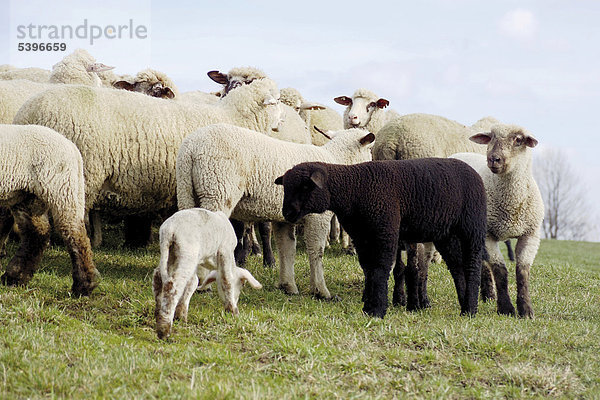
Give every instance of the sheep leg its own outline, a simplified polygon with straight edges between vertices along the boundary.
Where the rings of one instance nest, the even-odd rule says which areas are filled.
[[[175,313],[174,318],[187,322],[188,311],[191,298],[193,294],[197,288],[199,283],[199,279],[197,275],[193,275],[188,283],[185,288],[181,298],[175,309]]]
[[[175,315],[177,306],[180,304],[183,295],[187,293],[190,298],[189,289],[194,286],[189,284],[194,278],[196,270],[196,259],[181,257],[177,259],[173,274],[166,282],[162,282],[159,269],[155,269],[153,279],[153,287],[155,295],[156,307],[155,311],[157,336],[162,340],[169,335]]]
[[[258,240],[256,234],[256,225],[258,224],[251,224],[249,227],[249,233],[250,233],[248,238],[250,239],[249,246],[250,246],[249,253],[250,254],[260,256],[261,254],[261,248],[258,242]]]
[[[469,313],[469,308],[467,296],[467,282],[463,265],[463,251],[461,243],[458,238],[454,236],[446,240],[435,242],[435,246],[442,256],[453,278],[461,310],[461,314]],[[476,292],[478,295],[479,285]]]
[[[330,231],[329,236],[329,240],[331,244],[335,243],[340,241],[340,225],[338,220],[336,216],[334,215],[331,220]]]
[[[392,304],[395,306],[406,306],[405,282],[404,276],[406,267],[402,259],[402,251],[404,246],[400,247],[400,245],[397,250],[396,261],[394,267],[393,267],[394,285]]]
[[[152,218],[147,215],[129,215],[124,218],[124,233],[125,239],[124,246],[132,249],[145,247],[150,244],[151,238]]]
[[[477,313],[479,293],[481,281],[481,276],[482,254],[484,253],[483,244],[484,243],[478,244],[466,239],[461,242],[462,252],[462,271],[464,275],[466,283],[465,292],[465,298],[464,309],[461,309],[461,315],[468,315],[473,316]]]
[[[14,223],[14,219],[11,212],[9,208],[5,207],[0,207],[0,258],[5,257],[6,255],[6,249],[5,247],[7,242]]]
[[[326,285],[323,270],[323,255],[327,240],[329,226],[332,215],[331,211],[316,215],[309,215],[304,220],[304,236],[310,267],[310,286],[311,294],[318,298],[325,299],[331,299],[331,295]]]
[[[504,242],[506,246],[507,250],[507,254],[510,261],[513,262],[515,261],[515,256],[511,243],[510,239],[509,239]]]
[[[272,230],[272,226],[270,222],[262,222],[257,224],[262,243],[263,249],[263,266],[266,267],[271,268],[275,266],[275,259],[271,243]]]
[[[92,247],[95,248],[99,247],[101,244],[103,239],[102,236],[102,222],[100,217],[100,213],[98,211],[90,210],[88,213],[89,231],[89,235]]]
[[[234,252],[236,263],[239,267],[245,265],[248,256],[249,250],[245,236],[247,233],[247,225],[241,221],[230,219],[230,221],[235,231],[238,242]]]
[[[277,223],[273,222],[273,227],[276,245],[278,252],[280,265],[279,274],[279,280],[278,287],[286,293],[289,294],[298,294],[299,292],[295,282],[294,271],[294,262],[296,250],[296,239],[294,229],[294,225],[286,223]]]
[[[530,268],[533,263],[536,254],[539,247],[540,240],[539,236],[536,234],[531,236],[522,236],[518,239],[516,247],[516,261],[517,304],[518,315],[521,317],[532,318],[534,315],[530,298],[529,289],[529,282]]]
[[[23,285],[28,283],[39,266],[43,252],[49,243],[50,226],[47,214],[47,206],[32,196],[12,208],[13,214],[19,229],[20,242],[19,247],[13,257],[9,262],[4,273],[1,278],[2,284],[12,285],[19,284]]]
[[[418,245],[415,243],[407,244],[407,265],[405,275],[407,294],[407,311],[414,311],[421,308],[419,301],[420,284],[419,279],[419,268]]]
[[[427,308],[431,307],[430,301],[429,301],[427,289],[428,279],[428,272],[429,266],[433,260],[434,256],[437,252],[432,242],[422,244],[422,251],[419,247],[419,260],[418,258],[419,266],[418,272],[419,286],[420,289],[419,294],[419,302],[422,308]]]
[[[481,288],[480,286],[481,294],[481,298],[484,302],[495,299],[494,284],[492,274],[489,266],[487,262],[483,262],[481,273]]]
[[[500,251],[498,242],[490,238],[486,238],[486,247],[489,257],[489,264],[491,267],[496,287],[497,297],[497,310],[499,314],[506,315],[515,315],[515,310],[510,298],[508,291],[508,272],[502,255]]]

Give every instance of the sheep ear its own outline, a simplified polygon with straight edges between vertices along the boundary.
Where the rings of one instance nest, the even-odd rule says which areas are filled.
[[[389,101],[385,99],[381,98],[377,100],[376,104],[378,108],[384,108],[388,106],[389,105]]]
[[[332,138],[329,134],[325,132],[320,129],[315,125],[313,127],[316,131],[320,133],[328,139],[331,140]]]
[[[252,288],[257,289],[262,289],[262,287],[261,283],[256,280],[249,271],[243,268],[238,268],[239,278],[242,284],[246,282],[248,282]]]
[[[199,288],[199,290],[203,290],[207,288],[207,286],[216,281],[217,275],[217,271],[215,270],[211,270],[206,276],[202,282]]]
[[[213,71],[209,71],[207,74],[211,79],[217,83],[224,85],[226,85],[229,83],[229,79],[227,75],[219,72],[220,71],[214,70]]]
[[[306,103],[302,103],[299,107],[300,110],[322,110],[326,108],[326,107],[317,103],[312,103],[304,102]]]
[[[341,105],[348,106],[352,104],[352,99],[346,96],[340,96],[335,98],[334,97],[334,101],[339,104]]]
[[[274,183],[277,185],[283,185],[283,176],[279,176],[278,179],[277,177]]]
[[[173,99],[175,96],[175,95],[171,88],[167,87],[166,86],[163,90],[163,98]]]
[[[112,86],[118,89],[122,89],[130,91],[135,91],[135,84],[133,84],[124,80],[120,80],[122,81],[118,81],[114,82]]]
[[[318,188],[323,189],[324,187],[326,178],[324,172],[320,170],[316,170],[311,173],[310,179]]]
[[[532,136],[526,136],[525,139],[525,145],[531,148],[535,147],[538,143],[538,141]]]
[[[367,135],[360,139],[360,143],[363,147],[364,146],[373,142],[374,142],[375,138],[375,136],[374,134],[369,132]]]
[[[484,144],[484,145],[488,144],[491,140],[491,133],[478,133],[478,134],[471,136],[469,139],[474,142],[480,144]]]
[[[100,63],[94,63],[89,65],[86,69],[87,72],[103,72],[114,69],[115,67],[108,66],[104,64]]]

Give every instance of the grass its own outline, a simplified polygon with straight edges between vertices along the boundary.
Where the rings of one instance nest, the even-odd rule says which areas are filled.
[[[326,251],[324,262],[328,288],[342,301],[322,302],[308,295],[308,259],[301,248],[297,257],[296,276],[301,295],[290,297],[275,289],[277,271],[264,269],[259,258],[251,257],[248,267],[265,288],[257,292],[246,287],[240,298],[240,314],[237,318],[225,313],[216,293],[196,293],[192,299],[188,323],[176,322],[170,340],[158,341],[154,329],[151,274],[159,259],[156,244],[143,251],[120,250],[108,236],[108,245],[95,252],[95,261],[102,274],[102,283],[89,298],[70,298],[70,261],[62,247],[52,247],[44,254],[43,265],[27,287],[0,287],[0,398],[119,398],[204,398],[209,399],[322,398],[441,398],[446,399],[483,398],[600,398],[600,243],[543,241],[531,274],[531,289],[536,318],[527,320],[497,316],[494,303],[481,303],[476,318],[461,317],[450,275],[443,265],[433,265],[430,271],[431,309],[413,313],[401,308],[390,308],[384,320],[368,318],[361,313],[362,272],[355,258],[343,254],[337,246]],[[515,300],[514,265],[509,266],[511,294]]]

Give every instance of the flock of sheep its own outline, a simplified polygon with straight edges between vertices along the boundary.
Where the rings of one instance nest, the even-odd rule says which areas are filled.
[[[353,241],[344,238],[344,246],[354,246],[365,275],[364,313],[384,318],[388,304],[388,279],[392,269],[395,280],[392,302],[412,310],[429,306],[426,271],[437,250],[447,264],[455,283],[462,314],[475,315],[480,291],[484,300],[496,298],[499,314],[533,317],[529,288],[529,271],[539,247],[539,229],[544,215],[541,197],[531,172],[531,150],[538,141],[523,128],[486,117],[469,127],[437,115],[419,114],[402,115],[387,109],[389,101],[364,88],[333,100],[346,108],[342,116],[331,108],[306,101],[296,89],[283,89],[257,68],[235,68],[226,73],[211,70],[207,75],[221,86],[216,93],[193,92],[181,93],[165,74],[148,69],[133,76],[118,76],[84,50],[76,50],[48,70],[0,65],[0,247],[16,224],[21,242],[0,280],[6,284],[27,284],[38,267],[50,233],[49,213],[70,254],[73,267],[73,294],[89,295],[98,284],[100,275],[93,262],[91,247],[101,242],[100,215],[124,216],[127,242],[143,244],[148,240],[152,218],[169,216],[159,229],[161,258],[153,276],[158,337],[168,337],[174,318],[186,319],[190,298],[199,286],[203,289],[214,281],[225,308],[237,315],[237,301],[244,281],[258,289],[262,285],[242,266],[249,247],[256,241],[252,227],[256,225],[263,238],[264,265],[273,265],[270,233],[272,228],[279,258],[279,287],[289,294],[299,293],[294,276],[297,223],[302,223],[310,267],[310,292],[317,297],[331,299],[323,274],[323,254],[329,240],[338,239],[334,215]],[[517,313],[508,295],[507,270],[498,243],[516,237]],[[400,251],[407,250],[406,266]]]

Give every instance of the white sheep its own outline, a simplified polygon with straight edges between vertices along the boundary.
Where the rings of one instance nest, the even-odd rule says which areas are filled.
[[[275,179],[296,164],[307,161],[320,161],[341,164],[351,164],[370,160],[370,148],[375,135],[362,130],[355,129],[335,132],[332,140],[323,146],[303,145],[277,140],[250,130],[225,124],[218,124],[202,128],[186,137],[182,143],[177,160],[177,200],[180,209],[201,207],[216,211],[223,211],[227,216],[244,222],[273,221],[275,238],[280,259],[279,287],[291,294],[299,293],[294,278],[295,237],[294,225],[286,222],[282,214],[283,189],[274,184]],[[311,270],[310,283],[311,291],[316,297],[331,298],[323,277],[322,258],[327,236],[331,213],[309,215],[304,219],[305,239]]]
[[[160,244],[160,261],[153,274],[153,289],[156,303],[155,314],[157,335],[162,340],[169,335],[174,317],[186,321],[191,297],[198,286],[197,268],[200,266],[212,270],[201,283],[201,289],[216,280],[219,295],[226,310],[235,315],[239,314],[237,304],[242,286],[247,281],[255,290],[263,287],[246,269],[235,266],[234,251],[237,241],[235,233],[227,217],[221,212],[213,212],[199,208],[180,210],[164,221],[159,230]]]
[[[89,54],[86,50],[80,49],[76,49],[74,52],[66,56],[60,61],[54,65],[48,81],[52,83],[79,84],[98,87],[109,86],[110,82],[104,82],[99,74],[110,70],[114,68],[97,62],[94,57]]]
[[[32,277],[39,265],[44,250],[48,244],[50,227],[47,212],[50,211],[54,222],[65,243],[71,258],[73,283],[72,292],[76,295],[88,295],[98,284],[99,274],[92,260],[92,254],[84,223],[85,203],[83,169],[83,160],[75,145],[56,132],[45,127],[33,126],[0,125],[0,206],[9,208],[19,229],[20,245],[15,255],[9,262],[1,279],[4,284],[26,284]],[[0,226],[12,225],[11,216],[3,211]]]
[[[341,115],[334,110],[321,104],[306,101],[297,89],[291,88],[284,88],[280,90],[281,94],[281,102],[293,108],[305,122],[309,128],[311,133],[311,143],[320,146],[327,142],[326,137],[319,132],[318,129],[325,131],[336,131],[344,129]]]
[[[395,111],[391,110],[385,112],[383,109],[389,105],[389,101],[383,98],[379,98],[376,94],[369,90],[362,88],[355,91],[352,97],[342,96],[334,98],[335,102],[346,107],[343,117],[344,129],[355,128],[363,128],[377,135],[380,129],[388,122],[400,116]]]
[[[470,139],[479,144],[487,144],[487,156],[471,153],[462,153],[451,156],[467,163],[481,175],[485,186],[487,197],[487,206],[488,234],[486,240],[486,248],[489,255],[489,260],[482,273],[482,284],[486,280],[485,275],[489,275],[488,266],[492,270],[496,286],[498,313],[514,316],[515,312],[508,293],[507,272],[503,257],[498,247],[498,242],[517,237],[516,254],[517,307],[519,317],[534,317],[529,292],[529,282],[530,268],[537,253],[540,241],[540,230],[544,214],[544,207],[541,195],[532,173],[532,157],[530,148],[535,147],[538,142],[529,132],[520,126],[499,124],[492,127],[490,132],[477,134]],[[492,291],[489,285],[481,291]]]
[[[139,72],[135,77],[129,77],[117,80],[112,83],[113,87],[146,94],[153,97],[173,99],[179,98],[179,92],[173,81],[164,73],[149,68]]]
[[[199,127],[219,122],[226,122],[252,128],[258,131],[267,132],[277,128],[280,121],[280,111],[277,100],[280,92],[274,82],[264,79],[238,89],[216,105],[198,104],[154,98],[142,94],[121,90],[63,85],[46,91],[30,99],[21,107],[14,120],[14,124],[37,124],[47,126],[54,129],[75,143],[83,157],[86,188],[86,205],[88,209],[104,210],[117,215],[138,215],[155,212],[175,205],[175,162],[179,146],[184,137]]]
[[[29,80],[34,82],[45,83],[49,81],[50,71],[40,68],[35,67],[23,68],[16,68],[11,66],[7,66],[4,68],[0,68],[0,80],[7,80],[24,79]]]
[[[222,97],[226,96],[230,91],[242,85],[248,84],[256,80],[267,78],[267,75],[260,69],[253,67],[237,67],[232,69],[226,74],[216,70],[210,71],[206,74],[214,81],[222,85],[221,94]]]

